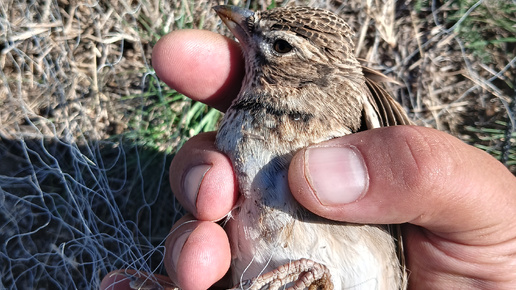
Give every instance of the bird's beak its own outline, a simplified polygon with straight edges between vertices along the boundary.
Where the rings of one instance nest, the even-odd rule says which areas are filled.
[[[252,27],[254,23],[254,12],[250,10],[234,6],[223,5],[215,6],[213,8],[225,24],[239,41],[242,45],[248,42],[247,40],[250,36]]]

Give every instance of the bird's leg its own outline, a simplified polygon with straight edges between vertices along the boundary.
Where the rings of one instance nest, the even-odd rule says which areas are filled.
[[[231,289],[248,289],[252,290],[267,289],[283,289],[284,286],[290,283],[294,283],[286,290],[300,290],[305,289],[314,290],[318,289],[325,290],[333,290],[333,285],[328,268],[324,265],[308,259],[301,259],[281,266],[267,273],[247,281],[240,285],[239,285]]]

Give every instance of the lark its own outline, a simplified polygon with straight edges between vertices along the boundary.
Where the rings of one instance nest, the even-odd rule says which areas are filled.
[[[287,172],[292,156],[299,150],[315,143],[373,128],[412,123],[402,108],[374,81],[384,75],[363,67],[354,56],[353,32],[343,19],[329,11],[306,7],[286,7],[257,12],[230,6],[217,6],[213,8],[241,44],[245,60],[245,75],[241,90],[224,116],[216,138],[216,147],[230,157],[237,177],[241,196],[236,207],[231,212],[226,225],[232,248],[232,279],[236,286],[247,289],[331,289],[399,289],[403,287],[403,275],[396,249],[396,240],[385,225],[361,225],[330,221],[310,213],[297,203],[288,189]]]

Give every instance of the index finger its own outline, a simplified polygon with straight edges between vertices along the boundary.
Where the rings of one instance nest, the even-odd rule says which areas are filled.
[[[158,77],[172,88],[194,100],[200,101],[222,111],[226,110],[239,92],[243,76],[245,72],[243,58],[240,47],[236,42],[222,35],[203,30],[177,30],[166,35],[157,42],[153,50],[152,63]]]

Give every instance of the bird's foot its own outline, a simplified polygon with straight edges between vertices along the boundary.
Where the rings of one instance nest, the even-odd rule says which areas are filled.
[[[251,290],[274,289],[284,289],[284,287],[288,285],[287,290],[300,290],[304,289],[315,290],[333,290],[333,285],[330,273],[326,266],[308,259],[301,259],[281,266],[267,273],[250,280],[244,282],[231,289],[247,289]]]

